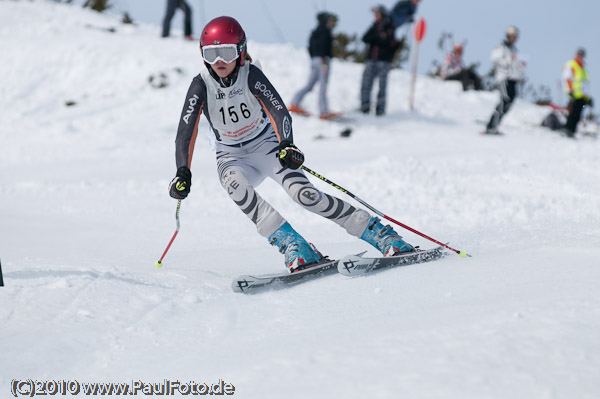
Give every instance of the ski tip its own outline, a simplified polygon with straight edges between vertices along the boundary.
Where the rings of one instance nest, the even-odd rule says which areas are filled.
[[[343,258],[338,262],[337,267],[339,273],[346,276],[352,276],[361,275],[367,272],[372,265],[372,261],[361,257],[356,255],[348,255]]]
[[[233,292],[246,294],[254,291],[258,287],[262,287],[268,285],[272,283],[272,279],[268,278],[259,278],[249,275],[241,275],[232,281],[231,288]]]
[[[238,277],[232,281],[231,288],[233,292],[244,293],[246,290],[250,285],[250,276],[240,276]]]
[[[232,291],[238,293],[246,293],[245,288],[247,288],[249,284],[248,283],[248,282],[243,279],[238,278],[238,279],[233,280],[231,286]]]

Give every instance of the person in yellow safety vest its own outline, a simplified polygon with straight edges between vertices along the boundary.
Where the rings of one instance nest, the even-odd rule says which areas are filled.
[[[566,134],[570,137],[574,136],[578,122],[580,120],[583,107],[587,105],[592,106],[592,100],[590,95],[589,78],[584,62],[585,54],[585,49],[581,48],[577,50],[575,58],[568,61],[563,68],[563,75],[565,90],[569,97],[569,102],[568,107],[569,113],[565,127]]]

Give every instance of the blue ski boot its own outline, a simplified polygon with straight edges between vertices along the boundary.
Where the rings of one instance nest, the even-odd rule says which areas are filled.
[[[402,240],[402,237],[397,234],[390,225],[383,226],[380,222],[380,219],[376,217],[372,217],[367,227],[362,234],[361,239],[362,239],[375,247],[387,257],[415,251],[414,247]]]
[[[285,263],[290,273],[307,268],[307,267],[324,259],[322,255],[298,233],[292,228],[290,224],[286,222],[268,238],[270,244],[278,247],[280,252],[285,255]]]

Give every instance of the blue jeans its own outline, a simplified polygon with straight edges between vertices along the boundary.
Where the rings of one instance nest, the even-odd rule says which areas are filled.
[[[376,101],[376,112],[379,116],[385,113],[386,106],[387,78],[392,63],[385,61],[366,60],[365,67],[362,77],[361,90],[360,94],[361,110],[366,113],[370,112],[371,99],[371,95],[375,79],[378,79],[379,83],[379,88]]]
[[[326,96],[327,84],[328,84],[329,68],[330,62],[324,63],[322,57],[313,57],[311,60],[311,70],[308,83],[301,90],[297,92],[292,101],[292,104],[299,106],[306,94],[310,92],[318,81],[320,82],[319,91],[319,108],[320,114],[324,114],[328,113],[328,105]]]

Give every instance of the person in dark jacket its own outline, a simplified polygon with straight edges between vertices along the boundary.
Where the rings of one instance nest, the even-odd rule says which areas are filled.
[[[404,0],[398,2],[392,9],[390,15],[392,22],[395,26],[397,28],[407,22],[413,22],[417,7],[421,0]]]
[[[192,35],[192,15],[191,9],[188,3],[184,0],[167,0],[167,7],[164,18],[163,23],[162,37],[170,37],[170,29],[171,21],[178,7],[184,12],[184,35],[187,40],[195,40]]]
[[[385,114],[386,104],[387,76],[391,67],[391,63],[397,50],[399,45],[394,35],[395,28],[393,24],[390,20],[387,11],[383,5],[379,5],[372,8],[374,15],[375,21],[364,35],[362,39],[367,45],[367,49],[365,67],[362,77],[361,89],[360,93],[361,111],[367,114],[371,111],[371,94],[375,79],[379,80],[379,89],[376,102],[376,115],[380,116]]]
[[[332,56],[332,49],[333,41],[332,30],[337,22],[337,16],[328,12],[322,12],[317,15],[318,25],[312,32],[309,41],[309,52],[311,59],[311,70],[308,82],[302,89],[295,94],[288,109],[292,112],[307,116],[310,113],[301,107],[301,103],[306,94],[310,92],[318,81],[320,82],[319,97],[319,110],[321,119],[332,119],[340,115],[336,113],[329,112],[326,94],[327,87],[330,70],[330,60]]]

